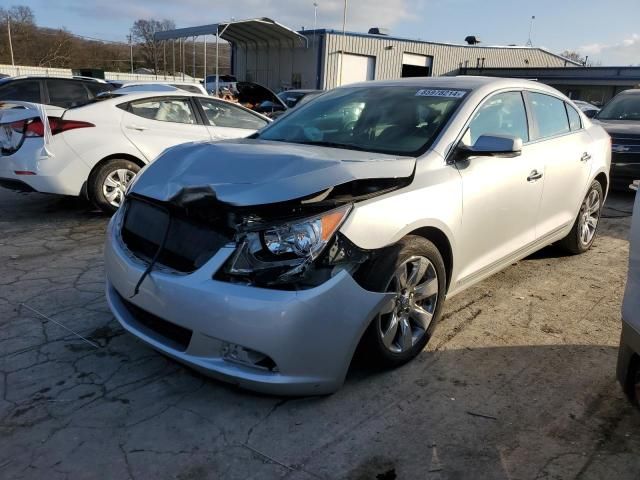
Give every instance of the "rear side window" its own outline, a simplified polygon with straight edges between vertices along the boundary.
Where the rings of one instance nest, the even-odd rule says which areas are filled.
[[[529,95],[534,116],[535,116],[537,127],[537,135],[535,139],[546,138],[562,134],[568,133],[570,130],[565,103],[561,100],[549,95],[531,92]]]
[[[165,98],[163,99],[152,99],[133,102],[129,104],[129,111],[135,115],[152,120],[188,124],[196,124],[197,122],[190,103],[188,99],[172,98]]]
[[[582,125],[580,117],[577,111],[569,104],[565,103],[565,107],[566,109],[569,122],[570,130],[575,131],[581,129]]]
[[[481,135],[508,135],[513,137],[522,139],[523,143],[529,141],[528,126],[526,113],[521,92],[506,92],[497,94],[489,98],[480,108],[470,123],[468,131],[463,140],[467,144],[470,146],[474,144]]]
[[[40,86],[40,82],[37,80],[22,80],[18,81],[13,81],[6,84],[0,88],[0,100],[11,100],[41,103]]]
[[[95,97],[104,92],[113,90],[113,87],[111,85],[97,82],[93,83],[86,83],[85,85],[89,90],[91,94]]]
[[[267,121],[243,109],[227,103],[211,100],[198,99],[204,111],[208,122],[211,126],[257,130],[265,126]]]
[[[69,108],[79,106],[88,103],[90,99],[88,90],[85,87],[83,82],[78,82],[69,80],[53,79],[47,79],[46,83],[49,94],[49,102],[50,104],[65,108]]]

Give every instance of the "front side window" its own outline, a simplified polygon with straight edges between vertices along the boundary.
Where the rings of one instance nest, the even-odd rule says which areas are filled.
[[[463,143],[469,146],[473,146],[480,136],[486,135],[495,136],[510,136],[516,138],[520,138],[524,143],[529,141],[527,116],[521,92],[506,92],[497,94],[489,98],[480,108],[476,113],[470,123],[469,128],[463,139]]]
[[[566,108],[569,121],[570,130],[575,131],[581,129],[582,125],[580,117],[577,111],[569,104],[565,103]]]
[[[257,130],[265,126],[269,122],[253,114],[233,105],[213,100],[208,100],[198,99],[201,104],[208,122],[211,126]]]
[[[36,80],[20,80],[18,81],[12,81],[0,88],[0,100],[10,100],[41,103],[40,88],[40,83]]]
[[[545,138],[567,133],[570,131],[569,122],[563,101],[555,97],[549,95],[531,92],[529,96],[536,121],[538,133],[535,139]]]
[[[615,97],[598,113],[597,118],[601,120],[640,120],[640,94],[635,93],[631,94],[620,94]]]
[[[49,100],[50,104],[66,108],[76,107],[88,103],[90,99],[88,91],[84,86],[83,82],[79,82],[70,80],[54,79],[47,79],[46,83],[49,94]]]
[[[197,124],[195,116],[188,99],[182,99],[166,98],[164,99],[154,99],[132,102],[129,108],[131,113],[138,116],[152,120],[188,124]]]
[[[439,88],[427,89],[414,86],[386,86],[382,87],[353,87],[341,88],[325,93],[306,105],[296,108],[260,133],[259,139],[287,142],[410,156],[419,155],[429,147],[467,93],[465,90],[450,90]]]

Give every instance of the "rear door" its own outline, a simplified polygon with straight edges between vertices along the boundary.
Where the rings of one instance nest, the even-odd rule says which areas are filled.
[[[487,275],[502,265],[504,261],[533,243],[536,237],[536,220],[543,188],[543,183],[539,174],[544,167],[544,161],[535,155],[529,143],[528,118],[521,91],[508,91],[494,94],[483,102],[471,121],[461,143],[472,146],[481,135],[509,135],[523,140],[523,147],[520,155],[515,157],[495,156],[478,156],[459,161],[455,164],[461,174],[463,189],[463,216],[461,224],[461,235],[459,239],[461,282],[466,283]]]
[[[537,237],[542,238],[555,233],[568,225],[573,223],[586,191],[591,169],[590,137],[582,126],[580,117],[573,107],[557,97],[537,92],[527,92],[528,103],[534,119],[532,134],[533,141],[530,147],[531,153],[544,162],[544,188],[537,220],[538,226]]]
[[[212,139],[217,140],[232,138],[243,138],[248,136],[267,125],[268,122],[263,118],[245,109],[227,102],[211,99],[197,97],[196,100],[202,110],[203,116]]]
[[[183,143],[193,141],[203,141],[211,139],[208,129],[201,121],[189,97],[169,96],[171,97],[155,97],[135,100],[119,106],[126,110],[122,118],[122,129],[125,135],[143,154],[150,161],[154,159],[167,148]]]

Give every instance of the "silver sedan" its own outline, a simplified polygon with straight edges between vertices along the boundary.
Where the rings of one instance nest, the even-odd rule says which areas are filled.
[[[419,354],[427,344],[441,316],[446,299],[541,248],[556,242],[572,254],[582,253],[592,246],[609,182],[610,138],[561,93],[545,85],[526,81],[473,77],[443,77],[366,83],[337,88],[296,109],[248,139],[183,145],[168,149],[131,184],[124,205],[110,222],[105,251],[108,301],[113,313],[126,329],[156,349],[207,374],[254,390],[282,394],[326,394],[340,388],[358,344],[368,353],[368,360],[387,367],[399,366]]]

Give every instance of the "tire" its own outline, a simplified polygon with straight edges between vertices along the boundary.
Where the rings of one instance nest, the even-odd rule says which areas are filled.
[[[96,206],[106,213],[112,214],[116,211],[124,198],[124,193],[127,186],[139,171],[141,167],[133,161],[124,159],[112,159],[101,165],[89,181],[88,190],[89,197]]]
[[[446,293],[446,271],[441,254],[433,243],[419,236],[409,235],[394,245],[381,250],[376,257],[363,267],[358,277],[365,288],[372,291],[385,292],[396,292],[396,296],[390,304],[385,305],[369,326],[362,339],[362,347],[367,360],[387,368],[400,366],[417,356],[427,344],[440,317]],[[406,273],[407,282],[402,286],[399,275],[403,268]],[[419,277],[411,287],[412,273]],[[411,336],[405,333],[410,326]],[[418,297],[428,295],[421,299]]]
[[[604,201],[603,191],[600,182],[594,179],[581,205],[580,210],[575,220],[573,227],[567,236],[557,244],[572,254],[581,254],[590,249],[595,239]],[[595,205],[594,201],[597,201],[597,207],[594,211]],[[588,233],[583,229],[588,228]],[[589,223],[585,228],[585,222]]]

